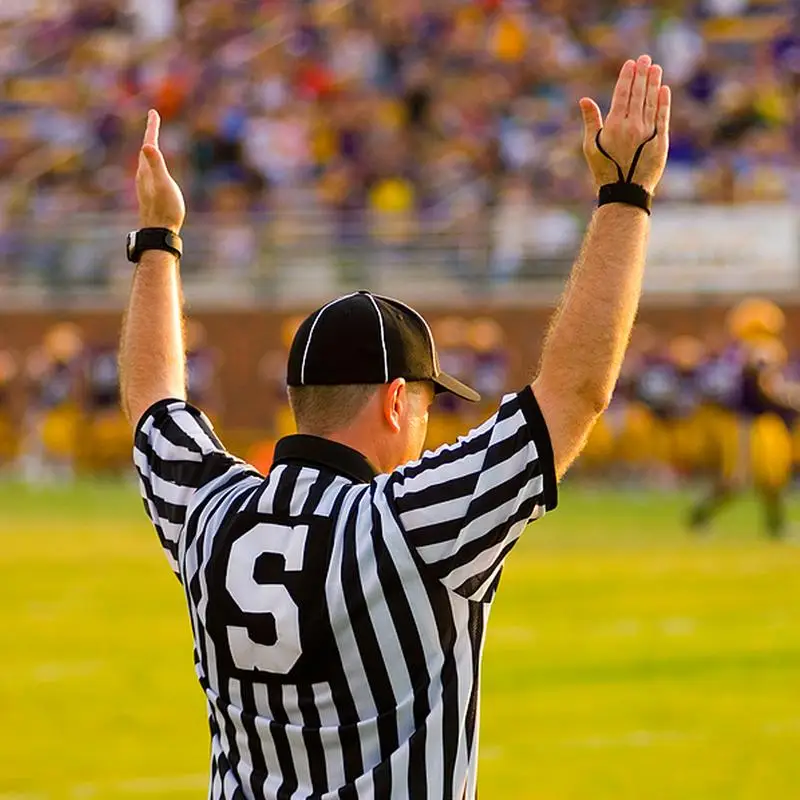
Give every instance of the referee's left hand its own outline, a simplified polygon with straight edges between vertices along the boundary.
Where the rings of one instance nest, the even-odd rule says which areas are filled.
[[[168,171],[164,157],[159,148],[160,115],[154,110],[149,110],[143,145],[139,155],[136,185],[141,227],[149,227],[168,228],[178,235],[183,224],[186,213],[185,202],[180,188]]]
[[[618,181],[617,167],[597,147],[596,138],[599,132],[601,145],[606,152],[613,157],[627,176],[638,148],[647,140],[632,176],[632,181],[641,185],[650,193],[654,192],[665,169],[669,146],[671,95],[669,87],[662,85],[662,66],[653,63],[649,55],[642,55],[636,60],[627,60],[621,70],[615,87],[609,112],[605,120],[596,102],[590,98],[581,98],[580,105],[584,123],[584,153],[597,187]]]

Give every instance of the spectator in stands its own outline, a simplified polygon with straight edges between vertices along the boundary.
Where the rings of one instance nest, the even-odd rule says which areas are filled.
[[[774,201],[796,192],[800,134],[800,22],[784,0],[665,0],[656,6],[644,0],[541,0],[396,3],[391,0],[354,0],[350,3],[236,0],[220,3],[209,0],[75,0],[8,23],[0,13],[0,72],[8,76],[0,102],[0,184],[28,185],[28,196],[17,200],[31,212],[60,202],[90,210],[127,211],[133,199],[119,164],[132,171],[132,134],[147,107],[155,104],[171,123],[164,145],[197,210],[214,211],[224,197],[237,196],[237,214],[286,215],[282,197],[303,197],[302,208],[320,207],[334,243],[348,248],[370,235],[382,252],[407,248],[421,235],[435,231],[439,241],[459,244],[455,274],[473,274],[474,243],[496,227],[491,216],[505,213],[509,176],[527,183],[537,204],[571,204],[586,196],[579,158],[573,147],[577,87],[593,77],[603,86],[623,46],[658,51],[677,96],[672,158],[662,196],[679,200]],[[9,246],[7,231],[0,222],[0,260]],[[37,224],[37,239],[48,239],[47,224]]]

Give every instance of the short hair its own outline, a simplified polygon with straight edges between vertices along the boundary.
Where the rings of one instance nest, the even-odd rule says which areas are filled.
[[[378,384],[356,384],[352,385],[336,385],[292,386],[288,387],[288,399],[299,431],[323,437],[346,427],[354,421],[377,391]]]
[[[345,428],[355,420],[378,390],[380,384],[355,384],[351,385],[338,385],[290,386],[287,390],[289,403],[299,431],[318,436],[325,436]],[[425,381],[408,381],[406,390],[415,394],[421,393],[427,384]]]

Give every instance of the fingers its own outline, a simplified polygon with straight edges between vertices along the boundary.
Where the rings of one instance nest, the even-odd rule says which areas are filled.
[[[601,111],[597,104],[591,99],[586,97],[581,99],[579,103],[583,118],[585,134],[585,140],[588,142],[593,142],[603,123]]]
[[[148,114],[146,130],[143,144],[152,146],[158,149],[159,143],[160,117],[157,111],[151,109]]]
[[[168,176],[168,172],[163,154],[157,147],[151,144],[146,144],[142,147],[141,154],[155,176]]]
[[[644,109],[648,78],[649,70],[652,63],[652,58],[648,55],[641,55],[636,63],[635,75],[630,95],[630,102],[627,111],[627,115],[630,116],[643,113]]]
[[[671,109],[671,91],[669,86],[661,86],[658,95],[657,128],[660,136],[666,136],[669,132]]]
[[[633,83],[636,73],[636,63],[632,60],[627,60],[622,66],[612,98],[609,115],[622,117],[626,116],[630,101],[630,96]]]
[[[657,65],[653,65],[649,69],[647,77],[647,84],[644,111],[644,119],[645,129],[648,133],[655,129],[663,71],[661,67]]]

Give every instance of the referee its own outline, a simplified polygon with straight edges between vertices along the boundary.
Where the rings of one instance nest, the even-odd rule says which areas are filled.
[[[494,416],[456,443],[422,455],[430,406],[438,391],[477,401],[476,392],[440,371],[431,331],[421,315],[396,300],[362,292],[335,299],[304,320],[291,347],[288,365],[289,398],[301,434],[279,441],[272,471],[266,477],[226,452],[203,413],[187,403],[179,268],[184,202],[158,148],[159,117],[150,111],[136,178],[142,229],[129,237],[129,257],[137,265],[121,343],[121,389],[125,413],[136,426],[134,456],[144,502],[172,568],[183,586],[191,617],[196,672],[207,699],[211,742],[210,798],[314,798],[470,800],[476,796],[480,666],[486,623],[505,559],[528,523],[556,506],[558,480],[577,456],[594,422],[606,406],[619,371],[640,295],[651,197],[666,164],[670,102],[660,68],[646,55],[623,65],[605,125],[594,101],[582,99],[585,154],[599,194],[599,205],[545,344],[538,376],[531,385],[504,398]]]

